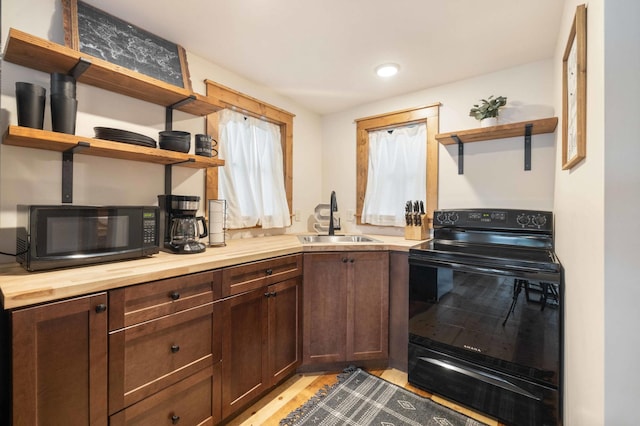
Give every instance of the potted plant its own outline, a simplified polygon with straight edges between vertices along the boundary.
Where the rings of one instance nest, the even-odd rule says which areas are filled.
[[[474,104],[473,108],[471,108],[469,115],[479,120],[481,127],[493,126],[497,124],[497,119],[499,112],[499,108],[507,104],[507,98],[503,96],[499,96],[495,98],[491,95],[486,99],[481,99],[481,104]]]

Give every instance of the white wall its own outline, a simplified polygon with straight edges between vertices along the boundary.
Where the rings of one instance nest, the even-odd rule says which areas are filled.
[[[555,204],[556,224],[556,251],[565,269],[565,419],[567,425],[601,425],[604,421],[604,264],[604,160],[605,156],[603,67],[604,61],[603,1],[597,0],[588,2],[587,20],[587,158],[570,171],[561,171],[561,132],[557,132],[557,147]],[[577,5],[584,2],[576,0],[567,0],[555,57],[554,67],[556,103],[560,112],[562,83],[562,58]]]
[[[321,122],[319,117],[269,89],[258,85],[187,52],[190,73],[194,91],[205,94],[204,79],[210,79],[286,110],[294,114],[294,132],[293,209],[299,211],[302,218],[311,215],[314,207],[320,200],[320,163],[314,160],[320,157]],[[57,204],[61,202],[61,155],[55,152],[0,145],[0,251],[11,252],[15,251],[15,204]],[[157,195],[164,192],[164,167],[155,164],[75,155],[73,204],[157,204]],[[164,107],[137,100],[78,83],[77,96],[79,103],[76,132],[78,136],[93,137],[93,126],[114,127],[138,132],[157,139],[159,130],[164,130]],[[2,2],[2,39],[3,51],[10,27],[62,44],[64,39],[60,0],[14,0]],[[8,124],[17,124],[15,97],[15,81],[26,81],[38,84],[48,89],[50,75],[2,61],[2,91],[0,99],[0,128],[3,132]],[[200,195],[204,201],[204,171],[186,168],[173,167],[173,193]],[[176,111],[174,115],[173,129],[189,131],[193,134],[205,132],[205,119]],[[306,231],[306,221],[294,222],[289,232]],[[49,102],[46,103],[45,129],[51,130]],[[12,258],[0,255],[0,262],[12,262]]]
[[[501,110],[500,124],[557,116],[554,110],[553,62],[549,60],[534,63],[385,100],[323,117],[323,194],[327,200],[331,190],[336,190],[341,214],[356,208],[356,174],[354,166],[356,155],[356,119],[419,106],[440,102],[440,133],[479,127],[478,121],[468,116],[469,110],[480,98],[502,95],[508,98],[507,106]],[[512,138],[477,143],[465,144],[464,163],[464,175],[458,175],[457,146],[439,146],[439,208],[491,207],[553,210],[553,196],[555,156],[554,134],[532,136],[532,171],[524,171],[524,138]],[[350,229],[356,229],[352,222],[347,224]],[[386,229],[390,233],[403,231]]]

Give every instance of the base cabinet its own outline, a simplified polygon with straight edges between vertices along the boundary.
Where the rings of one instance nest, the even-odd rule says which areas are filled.
[[[388,356],[389,299],[389,252],[337,252],[305,253],[304,258],[304,299],[303,365],[328,364],[342,362],[378,360],[386,360]]]
[[[15,311],[11,312],[12,346],[12,421],[14,426],[50,425],[107,426],[107,293],[100,294],[88,296]]]
[[[125,409],[110,417],[110,426],[177,425],[215,425],[220,417],[220,362],[201,371]]]
[[[230,417],[280,381],[292,374],[300,363],[301,357],[301,318],[300,314],[301,288],[301,278],[297,277],[231,297],[223,302],[224,333],[222,353],[222,418]]]

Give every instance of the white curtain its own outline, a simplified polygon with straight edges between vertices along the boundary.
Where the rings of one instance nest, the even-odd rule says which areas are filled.
[[[427,132],[425,123],[387,130],[382,130],[369,132],[369,152],[367,186],[361,219],[363,223],[387,226],[405,226],[405,205],[407,200],[425,200],[426,194],[426,166]]]
[[[258,225],[264,228],[280,228],[290,226],[291,224],[284,183],[283,159],[280,129],[277,125],[226,109],[219,112],[219,158],[225,159],[225,166],[219,168],[219,198],[227,200],[227,227],[233,229],[252,227]]]

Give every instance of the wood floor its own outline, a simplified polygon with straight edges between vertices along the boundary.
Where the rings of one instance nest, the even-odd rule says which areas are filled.
[[[320,389],[325,385],[331,385],[337,382],[337,373],[319,374],[296,374],[276,388],[227,424],[233,426],[278,426],[279,421],[312,397]],[[406,373],[393,369],[384,370],[370,370],[369,373],[379,376],[386,380],[432,400],[491,426],[501,426],[494,420],[459,406],[453,403],[418,389],[408,384]]]

